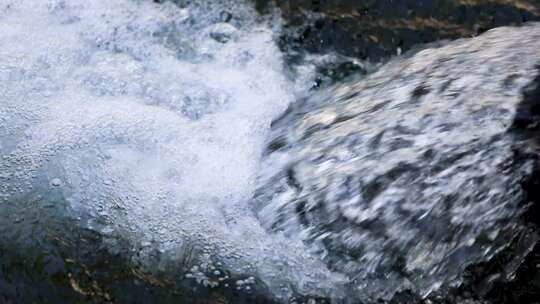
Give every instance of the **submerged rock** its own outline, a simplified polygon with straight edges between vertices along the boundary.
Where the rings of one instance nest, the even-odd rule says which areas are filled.
[[[464,273],[473,271],[471,267],[485,263],[506,250],[504,262],[499,271],[481,279],[485,283],[474,296],[482,296],[497,282],[512,280],[523,259],[533,248],[538,236],[527,229],[523,218],[530,202],[537,198],[526,185],[534,185],[537,157],[531,140],[538,121],[538,94],[533,94],[538,82],[540,58],[540,24],[530,24],[520,28],[497,28],[476,38],[459,40],[442,47],[424,50],[409,58],[395,59],[367,78],[338,85],[292,106],[284,116],[274,123],[274,134],[266,153],[255,202],[256,211],[265,228],[293,237],[301,237],[317,251],[333,271],[347,275],[350,285],[348,299],[358,298],[366,301],[389,300],[397,294],[412,293],[417,300],[427,297],[450,298],[451,291],[462,285]]]

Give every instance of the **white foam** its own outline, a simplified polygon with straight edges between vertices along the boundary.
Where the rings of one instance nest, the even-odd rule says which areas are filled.
[[[58,190],[69,204],[70,216],[81,219],[81,224],[104,233],[122,233],[134,244],[152,243],[172,257],[188,240],[212,248],[204,254],[219,256],[228,272],[255,273],[273,288],[285,284],[304,291],[314,292],[332,286],[328,272],[317,259],[310,256],[300,242],[267,235],[253,216],[247,204],[252,195],[262,147],[271,121],[293,100],[295,84],[285,77],[281,55],[274,42],[272,25],[258,21],[253,9],[239,1],[204,1],[179,7],[169,2],[159,5],[150,1],[106,0],[17,0],[0,3],[0,179],[0,205],[13,203],[36,190],[46,195]],[[232,21],[222,20],[225,10],[232,13]]]

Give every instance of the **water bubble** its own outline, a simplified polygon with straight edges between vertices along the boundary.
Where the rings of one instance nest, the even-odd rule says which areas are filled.
[[[52,187],[53,186],[54,187],[58,187],[62,185],[62,183],[61,179],[57,178],[53,178],[55,179],[52,179],[50,183]]]
[[[220,23],[222,24],[217,24],[213,26],[210,32],[210,37],[211,37],[215,40],[221,43],[225,43],[234,38],[238,34],[238,30],[232,25],[228,23]]]

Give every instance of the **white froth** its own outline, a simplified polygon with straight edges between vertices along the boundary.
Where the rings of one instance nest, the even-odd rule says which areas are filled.
[[[234,9],[219,1],[204,1],[181,8],[170,2],[159,5],[150,1],[110,0],[8,0],[0,4],[0,169],[0,204],[12,203],[39,189],[60,190],[73,217],[82,219],[81,224],[101,232],[120,231],[134,243],[154,242],[163,251],[173,252],[188,240],[197,242],[212,249],[226,265],[227,271],[254,272],[272,287],[285,283],[296,288],[316,290],[332,283],[321,263],[306,253],[301,243],[267,235],[252,215],[247,202],[252,196],[262,146],[271,122],[292,101],[294,85],[284,75],[282,59],[270,26],[256,21],[255,14],[248,5],[234,1]],[[232,13],[232,19],[223,15],[226,10]]]

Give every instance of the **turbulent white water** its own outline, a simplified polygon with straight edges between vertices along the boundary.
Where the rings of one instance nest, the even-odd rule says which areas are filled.
[[[218,268],[240,275],[254,274],[285,297],[294,289],[315,294],[333,285],[335,280],[318,259],[311,257],[301,242],[268,235],[259,225],[249,209],[248,200],[252,195],[262,147],[272,119],[279,115],[293,99],[298,86],[286,77],[280,52],[273,39],[274,27],[270,21],[259,21],[249,5],[234,1],[234,7],[218,1],[200,1],[196,4],[157,4],[150,1],[110,0],[3,0],[0,7],[0,209],[32,196],[51,196],[67,203],[69,217],[78,219],[81,225],[106,234],[122,235],[134,246],[153,246],[171,259],[180,256],[188,243],[202,250],[189,276],[205,284],[220,284],[219,280],[211,281],[206,277],[208,271]],[[250,279],[234,287],[247,288]]]

